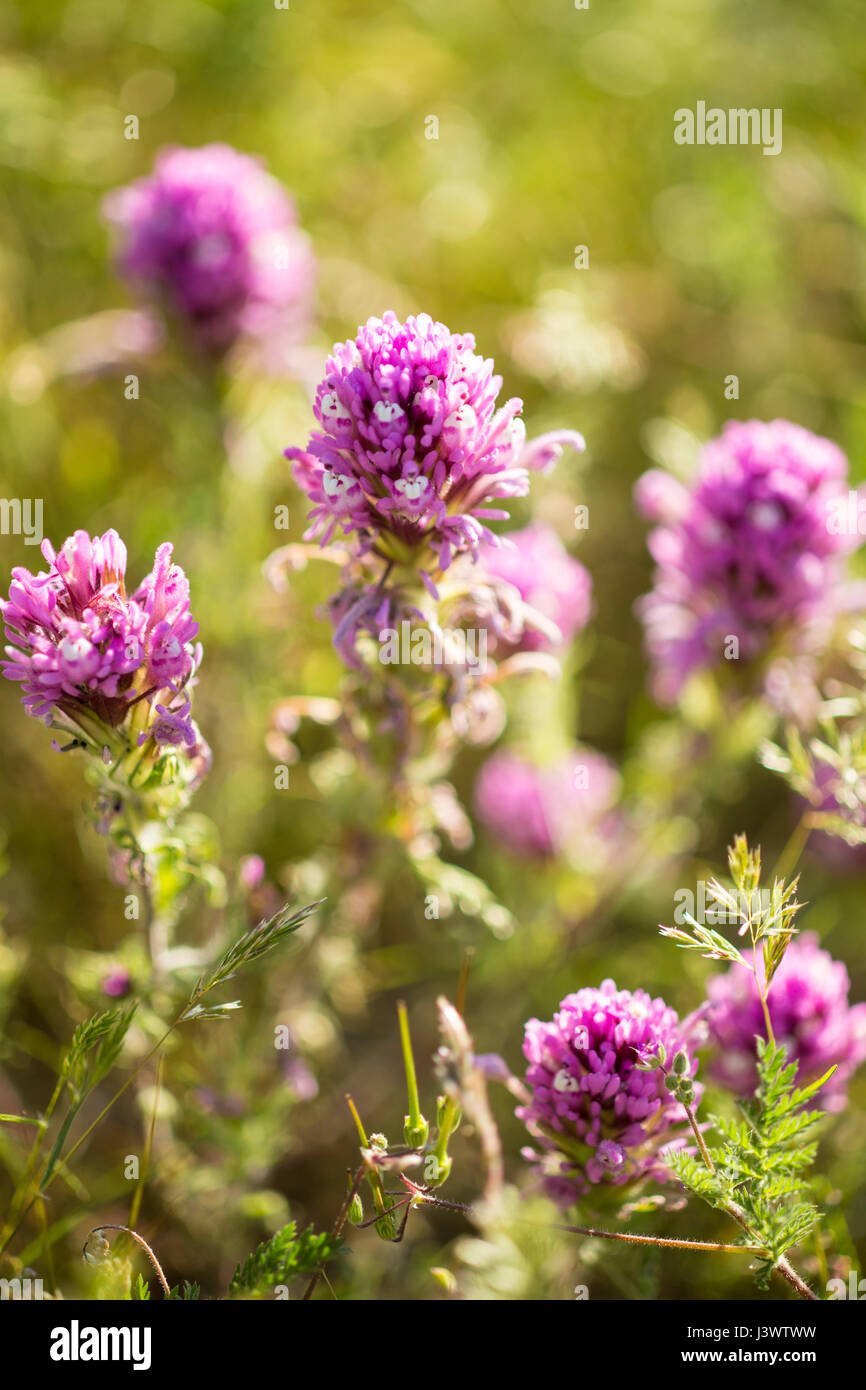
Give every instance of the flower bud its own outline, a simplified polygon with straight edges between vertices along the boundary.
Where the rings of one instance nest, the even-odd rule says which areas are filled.
[[[101,1229],[96,1229],[90,1233],[84,1247],[84,1258],[87,1263],[96,1265],[104,1262],[110,1251],[110,1243]]]
[[[448,1179],[451,1173],[453,1162],[452,1158],[446,1154],[441,1160],[430,1154],[425,1164],[424,1176],[428,1187],[441,1187]]]
[[[423,1148],[427,1141],[429,1134],[429,1123],[423,1116],[419,1116],[419,1123],[415,1126],[410,1125],[410,1118],[407,1114],[404,1118],[404,1138],[407,1145],[413,1148]]]
[[[398,1227],[398,1213],[395,1211],[390,1211],[382,1215],[375,1223],[375,1229],[380,1238],[387,1241],[393,1241],[397,1235]]]
[[[364,1219],[364,1208],[360,1193],[356,1190],[352,1196],[347,1214],[347,1218],[352,1225],[357,1226],[361,1225]],[[353,1183],[353,1178],[351,1174],[348,1175],[348,1187],[350,1193],[352,1191]]]
[[[449,1133],[454,1133],[459,1127],[462,1117],[460,1109],[446,1096],[438,1096],[437,1101],[437,1126],[440,1131],[446,1121],[446,1117],[450,1112],[450,1119],[448,1123]]]

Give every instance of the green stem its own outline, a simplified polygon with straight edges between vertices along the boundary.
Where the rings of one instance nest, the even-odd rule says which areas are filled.
[[[755,1245],[738,1245],[707,1242],[605,1231],[597,1229],[566,1225],[553,1228],[585,1236],[629,1243],[690,1250],[759,1255],[767,1253],[762,1246]]]
[[[773,874],[773,879],[788,880],[797,865],[812,832],[811,816],[812,812],[810,807],[802,815],[782,851]]]
[[[442,1121],[439,1127],[434,1153],[440,1168],[444,1164],[447,1158],[447,1150],[449,1141],[459,1114],[459,1107],[448,1097],[442,1116]]]
[[[690,1106],[681,1101],[685,1110],[691,1127],[699,1147],[705,1165],[710,1173],[715,1173],[715,1168],[713,1161],[700,1130],[695,1113]]]
[[[408,1124],[413,1130],[419,1128],[422,1122],[419,1094],[406,1005],[401,1000],[397,1006],[407,1088],[409,1113]]]
[[[340,1236],[348,1216],[352,1204],[367,1170],[363,1164],[356,1170],[352,1184],[343,1203],[332,1230],[332,1238],[336,1240]],[[322,1277],[322,1271],[318,1271],[311,1279],[302,1297],[302,1301],[310,1300],[320,1277]]]
[[[367,1178],[373,1192],[375,1205],[379,1214],[383,1213],[386,1207],[385,1194],[381,1178],[378,1172],[371,1168],[367,1168]],[[346,1100],[355,1123],[361,1145],[365,1149],[369,1149],[369,1142],[359,1114],[351,1096],[347,1095]]]

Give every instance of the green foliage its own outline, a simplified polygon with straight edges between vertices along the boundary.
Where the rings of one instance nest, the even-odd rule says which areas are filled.
[[[228,1298],[254,1299],[271,1295],[275,1286],[288,1284],[293,1280],[312,1277],[341,1249],[342,1242],[326,1233],[316,1233],[312,1225],[298,1234],[295,1221],[291,1221],[281,1230],[257,1247],[235,1271],[229,1287]]]
[[[62,1063],[61,1074],[73,1104],[77,1107],[108,1073],[117,1060],[137,1006],[133,1005],[114,1009],[88,1019],[76,1028],[69,1050]]]
[[[853,698],[828,701],[824,708],[828,717],[820,721],[822,736],[809,739],[806,744],[796,727],[786,731],[785,747],[766,740],[760,748],[760,757],[765,767],[783,777],[790,787],[812,806],[809,815],[810,827],[840,838],[851,847],[866,844],[866,790],[866,698],[862,693],[863,668]],[[861,640],[866,640],[866,634],[859,634]]]
[[[69,1108],[57,1136],[40,1184],[46,1186],[54,1172],[72,1123],[87,1098],[98,1084],[106,1077],[119,1057],[125,1039],[138,1005],[134,1003],[95,1016],[80,1024],[75,1030],[70,1047],[61,1064],[60,1080],[65,1084],[69,1098]]]
[[[700,951],[706,959],[722,960],[743,965],[747,964],[740,952],[719,933],[697,922],[691,914],[683,913],[685,919],[693,929],[692,934],[677,928],[660,927],[660,934],[672,941],[683,949]]]
[[[789,884],[776,878],[769,893],[760,892],[761,866],[761,848],[751,851],[746,836],[738,834],[727,852],[734,893],[714,878],[706,885],[709,896],[723,909],[727,921],[737,925],[740,936],[747,935],[754,946],[763,941],[765,983],[768,987],[796,930],[792,923],[803,905],[795,898],[799,880],[794,878]],[[724,961],[751,968],[741,952],[720,933],[697,921],[690,913],[683,916],[693,931],[687,932],[677,927],[661,927],[659,933],[683,949],[701,951],[705,958]]]
[[[728,851],[728,861],[731,877],[737,888],[745,894],[750,894],[759,887],[761,875],[761,854],[760,845],[755,851],[750,851],[746,835],[736,836]]]
[[[752,762],[753,738],[774,736],[765,708],[742,699],[748,663],[733,660],[692,688],[676,713],[652,704],[633,606],[650,581],[644,528],[629,500],[635,476],[650,464],[687,476],[700,445],[730,419],[787,417],[833,438],[850,457],[852,487],[866,477],[866,393],[860,368],[866,304],[856,271],[866,224],[866,189],[855,123],[864,119],[866,32],[852,4],[820,7],[756,0],[733,13],[722,1],[621,0],[615,5],[402,5],[336,0],[279,11],[252,0],[156,0],[151,4],[14,4],[3,30],[0,136],[5,195],[0,206],[0,419],[5,497],[44,496],[46,533],[56,546],[77,527],[119,528],[137,578],[166,538],[188,573],[205,652],[196,715],[217,756],[194,804],[219,823],[228,867],[254,849],[299,904],[329,895],[313,951],[280,955],[197,1003],[244,995],[227,1039],[203,1028],[175,1030],[158,1106],[161,1162],[148,1189],[148,1224],[210,1299],[221,1296],[224,1251],[249,1249],[245,1198],[273,1173],[268,1232],[288,1220],[286,1204],[337,1214],[346,1128],[322,1121],[362,1076],[394,1102],[376,1121],[394,1135],[404,1113],[382,1065],[382,998],[411,991],[419,1060],[435,1046],[425,979],[447,989],[464,945],[475,949],[468,1018],[479,1045],[519,1068],[522,1019],[548,1016],[562,994],[611,975],[623,989],[647,983],[683,1014],[700,994],[701,952],[665,950],[646,924],[669,920],[671,887],[724,862],[727,827],[747,822],[770,867],[792,828],[789,787]],[[98,209],[105,192],[146,174],[164,144],[203,145],[217,138],[262,157],[294,196],[322,266],[317,322],[303,344],[313,366],[372,313],[423,308],[476,340],[505,378],[503,396],[523,397],[530,434],[569,425],[584,432],[591,450],[533,479],[531,496],[509,506],[517,528],[541,510],[593,575],[598,615],[570,652],[562,682],[509,682],[509,739],[544,764],[577,732],[623,766],[635,855],[617,858],[612,886],[600,855],[584,873],[563,862],[526,863],[476,826],[475,843],[438,862],[426,825],[411,865],[374,829],[385,819],[373,776],[334,758],[332,727],[307,720],[288,789],[276,792],[263,741],[275,699],[329,697],[342,675],[330,624],[316,615],[336,584],[316,563],[291,574],[291,596],[279,607],[260,569],[275,544],[300,540],[308,510],[281,454],[313,426],[308,394],[284,373],[225,373],[222,395],[181,343],[136,357],[125,323],[101,312],[138,307],[138,294],[120,280]],[[114,957],[130,967],[148,1039],[162,1029],[167,988],[150,998],[142,922],[122,920],[118,893],[103,883],[103,847],[81,823],[81,779],[2,681],[3,828],[15,850],[0,944],[0,1063],[10,1087],[4,1110],[29,1115],[47,1096],[45,1065],[81,1019],[108,1007],[100,984]],[[85,1295],[79,1231],[117,1203],[119,1156],[140,1150],[150,1063],[111,1113],[110,1154],[99,1128],[52,1185],[44,1252],[39,1201],[11,1245],[38,1265],[49,1253],[65,1299]],[[530,1200],[515,1206],[509,1237],[524,1257],[519,1279],[504,1239],[485,1264],[435,1257],[460,1271],[460,1297],[570,1298],[576,1238],[549,1231],[557,1213]],[[691,149],[644,133],[669,131],[684,92],[718,91],[719,105],[740,105],[745,76],[779,105],[798,141],[777,160],[748,149]],[[866,1201],[866,1070],[853,1079],[842,1144],[826,1144],[829,1252],[866,1269],[862,1223],[844,1224]],[[363,1299],[430,1297],[428,1221],[409,1222],[402,1258],[340,1261],[339,1294]],[[810,857],[807,895],[863,996],[862,876],[837,874]],[[664,1255],[662,1298],[741,1296],[741,1258]],[[188,986],[248,924],[224,930],[194,891],[195,912],[169,944],[209,951],[183,978]],[[188,817],[158,853],[155,912],[162,919],[192,860]],[[321,1101],[304,1104],[275,1061],[267,1025],[286,1019],[299,1033],[293,1062],[314,1072]],[[36,1130],[0,1123],[0,1224]],[[605,1273],[637,1257],[628,1247],[586,1242],[593,1299],[632,1296]],[[491,1092],[510,1174],[522,1182],[524,1131],[504,1094]],[[13,563],[39,568],[38,548],[4,535],[4,595]],[[455,768],[455,792],[468,807],[481,746]],[[474,1202],[473,1168],[455,1162],[454,1198]],[[719,1214],[694,1201],[695,1236],[714,1237]],[[124,140],[123,112],[145,112],[139,140]],[[277,1167],[288,1126],[303,1163]],[[291,505],[291,531],[274,533],[274,502]],[[141,373],[141,401],[124,398],[125,372]],[[572,265],[574,241],[590,243],[591,269]],[[442,116],[441,140],[423,138],[426,112]],[[591,526],[572,530],[574,504],[589,503]],[[439,920],[424,917],[424,894],[436,894]],[[740,372],[736,400],[721,389],[729,372]]]
[[[150,1301],[150,1291],[149,1284],[139,1272],[130,1292],[130,1301]]]
[[[212,989],[226,982],[243,966],[261,958],[298,929],[321,904],[321,900],[291,913],[286,905],[269,919],[261,921],[257,926],[242,936],[225,951],[211,971],[199,979],[190,999],[191,1012],[184,1017],[214,1016],[211,1010],[195,1012],[199,1000]],[[217,1006],[218,1012],[232,1006]]]
[[[807,1107],[835,1068],[806,1087],[795,1086],[797,1064],[787,1064],[785,1048],[758,1039],[758,1084],[753,1098],[740,1104],[742,1119],[733,1121],[711,1116],[710,1122],[722,1141],[708,1150],[715,1172],[690,1153],[674,1152],[668,1155],[671,1167],[684,1185],[708,1204],[733,1214],[744,1228],[746,1243],[760,1246],[765,1253],[759,1260],[757,1277],[759,1286],[765,1287],[771,1271],[783,1256],[806,1237],[813,1228],[818,1211],[811,1198],[808,1170],[814,1162],[817,1144],[807,1139],[822,1117],[819,1111]]]
[[[173,1286],[170,1291],[169,1299],[173,1301],[198,1301],[200,1298],[200,1287],[198,1283],[183,1280],[181,1284]]]

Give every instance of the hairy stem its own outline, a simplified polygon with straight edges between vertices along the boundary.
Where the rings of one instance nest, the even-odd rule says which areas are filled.
[[[152,1248],[136,1231],[127,1226],[115,1224],[105,1224],[90,1230],[84,1248],[86,1254],[87,1243],[91,1236],[99,1234],[105,1230],[113,1230],[121,1232],[132,1238],[146,1253],[156,1273],[164,1292],[165,1298],[170,1298],[170,1289],[160,1264]]]
[[[701,1251],[733,1253],[764,1254],[763,1247],[755,1245],[729,1244],[623,1233],[569,1225],[555,1226],[555,1229],[586,1236],[635,1244]]]

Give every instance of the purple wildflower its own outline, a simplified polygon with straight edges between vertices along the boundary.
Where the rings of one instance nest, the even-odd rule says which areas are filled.
[[[569,555],[555,531],[543,522],[535,522],[521,530],[503,534],[499,546],[484,545],[479,562],[488,574],[516,588],[522,600],[559,632],[558,638],[533,625],[530,616],[514,649],[526,651],[548,650],[552,647],[568,644],[589,620],[591,609],[592,579],[585,567]]]
[[[303,1058],[289,1056],[281,1064],[281,1068],[285,1082],[296,1101],[309,1102],[315,1099],[319,1093],[319,1084],[315,1074],[309,1065]]]
[[[793,939],[771,984],[767,1001],[775,1039],[788,1049],[788,1060],[798,1062],[798,1081],[801,1085],[819,1078],[834,1064],[837,1070],[815,1098],[822,1108],[833,1112],[845,1108],[847,1082],[866,1055],[866,1002],[848,1007],[849,977],[845,966],[819,947],[817,935],[808,932]],[[756,1036],[766,1037],[766,1027],[756,982],[752,973],[735,964],[726,973],[709,978],[707,989],[710,1007],[707,1017],[711,1036],[719,1046],[710,1070],[715,1079],[739,1095],[749,1094],[756,1084]]]
[[[530,469],[549,469],[566,445],[582,450],[582,436],[570,431],[551,432],[528,445],[517,398],[496,409],[502,379],[494,374],[492,361],[477,356],[472,334],[456,335],[424,313],[401,324],[390,310],[382,319],[371,318],[352,341],[336,345],[316,394],[314,412],[321,428],[312,434],[307,449],[288,448],[285,455],[295,461],[296,480],[314,503],[308,536],[327,544],[337,528],[357,536],[360,555],[372,550],[398,564],[419,562],[422,576],[432,588],[431,561],[443,572],[457,553],[477,554],[481,541],[498,542],[485,523],[509,517],[499,501],[528,493]]]
[[[507,848],[526,858],[550,858],[571,847],[576,840],[584,853],[592,846],[601,847],[617,830],[611,812],[618,793],[618,777],[614,766],[603,756],[588,749],[578,749],[552,766],[543,769],[515,754],[505,751],[496,752],[483,764],[475,786],[475,807],[488,832]]]
[[[194,747],[197,741],[197,733],[190,718],[191,710],[190,702],[187,698],[184,704],[173,712],[160,703],[155,705],[155,712],[159,717],[154,720],[149,729],[141,733],[138,740],[139,746],[152,737],[158,744],[166,745]]]
[[[498,1054],[489,1053],[485,1054],[474,1054],[473,1063],[487,1081],[497,1081],[505,1083],[512,1079],[510,1069],[504,1059]]]
[[[842,535],[832,520],[846,496],[847,459],[835,444],[787,421],[728,423],[720,437],[707,444],[697,478],[688,489],[657,469],[643,475],[636,487],[636,503],[651,520],[661,523],[650,535],[649,547],[656,564],[653,590],[638,606],[654,671],[653,688],[659,701],[673,702],[691,672],[719,663],[729,638],[737,638],[739,659],[757,659],[778,637],[808,646],[820,642],[822,631],[848,600],[843,583],[843,554],[857,543],[857,537]]]
[[[111,998],[119,998],[126,997],[131,989],[131,978],[128,970],[122,966],[115,966],[102,982],[102,991]]]
[[[266,868],[264,859],[259,854],[249,854],[242,858],[239,865],[239,881],[244,890],[251,892],[261,887],[265,880]]]
[[[552,1022],[531,1019],[527,1024],[523,1051],[528,1061],[526,1080],[532,1100],[516,1112],[542,1146],[540,1151],[524,1149],[524,1156],[539,1165],[544,1186],[550,1197],[567,1207],[598,1184],[618,1186],[651,1175],[664,1179],[666,1173],[658,1142],[686,1118],[682,1107],[665,1087],[663,1070],[641,1071],[636,1065],[663,1045],[669,1060],[681,1049],[688,1059],[685,1075],[694,1076],[697,1069],[688,1030],[671,1007],[641,990],[619,990],[609,978],[598,988],[584,988],[564,998]],[[695,1086],[695,1100],[699,1102],[701,1087]]]
[[[199,628],[189,613],[189,587],[183,571],[171,562],[171,544],[159,546],[152,572],[131,598],[125,592],[126,549],[115,530],[93,538],[80,529],[56,553],[47,539],[41,548],[50,568],[36,575],[20,566],[14,569],[8,600],[0,600],[0,606],[9,645],[2,665],[5,678],[22,682],[24,704],[30,714],[50,724],[60,715],[93,737],[92,715],[110,730],[122,725],[136,702],[147,698],[159,716],[139,738],[195,746],[200,738],[191,718],[189,699],[182,696],[200,662],[201,648],[192,644]]]
[[[103,205],[106,219],[120,230],[120,267],[124,274],[168,302],[172,310],[189,325],[202,348],[219,355],[242,337],[261,338],[299,328],[307,319],[315,267],[306,237],[298,227],[294,204],[282,185],[266,171],[261,162],[218,142],[200,148],[169,147],[158,154],[152,174],[110,194]]]

